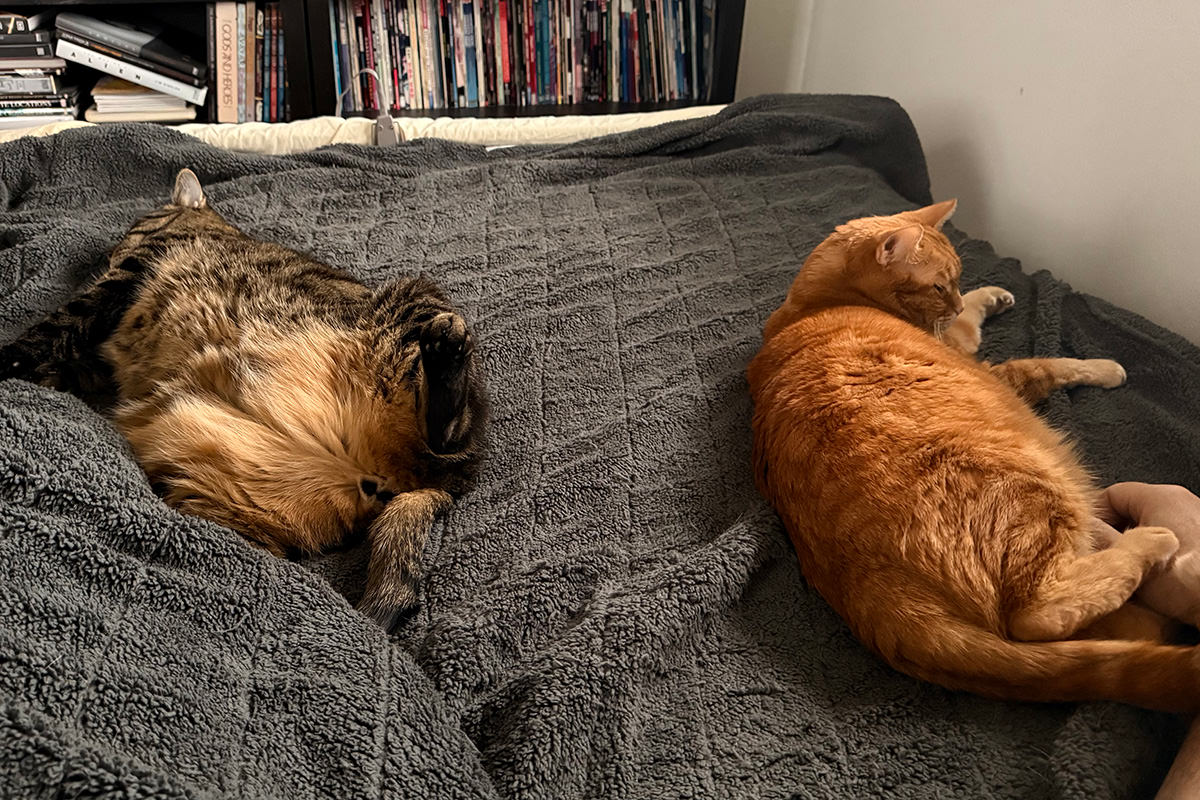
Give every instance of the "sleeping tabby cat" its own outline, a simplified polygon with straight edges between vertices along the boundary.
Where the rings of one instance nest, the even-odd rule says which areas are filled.
[[[858,219],[839,227],[806,260],[785,301],[766,323],[763,346],[747,370],[754,401],[754,466],[759,489],[778,510],[793,541],[804,574],[865,644],[902,672],[945,686],[1002,698],[1043,701],[1110,699],[1167,711],[1200,711],[1200,652],[1196,648],[1098,638],[1086,628],[1121,609],[1147,573],[1170,558],[1179,544],[1169,529],[1150,527],[1132,528],[1110,549],[1093,552],[1088,530],[1097,489],[1069,445],[1027,406],[1061,387],[1080,385],[1115,387],[1124,382],[1125,371],[1114,361],[1034,358],[989,365],[974,361],[982,317],[1011,303],[1011,296],[994,286],[959,296],[960,260],[940,229],[956,205],[952,201],[893,216]]]
[[[315,553],[356,535],[369,534],[371,551],[367,587],[359,607],[386,627],[412,602],[421,552],[434,517],[467,489],[480,453],[486,408],[469,328],[436,285],[423,278],[400,279],[373,291],[342,272],[289,249],[245,236],[209,207],[195,174],[180,171],[170,204],[136,222],[111,255],[108,268],[90,288],[0,352],[0,377],[21,377],[96,398],[114,378],[119,398],[112,415],[153,484],[172,507],[224,524],[273,554]]]

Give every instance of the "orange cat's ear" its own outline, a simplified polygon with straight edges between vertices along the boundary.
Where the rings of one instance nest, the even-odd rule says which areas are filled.
[[[941,230],[942,226],[955,212],[957,205],[957,199],[950,199],[911,212],[911,217],[936,230]]]
[[[904,262],[915,249],[921,240],[925,230],[920,225],[911,225],[891,232],[881,238],[876,248],[876,260],[880,265],[885,266],[900,262]]]

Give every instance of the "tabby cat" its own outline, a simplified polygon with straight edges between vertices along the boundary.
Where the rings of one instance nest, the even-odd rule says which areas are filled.
[[[940,229],[956,205],[950,201],[895,215],[854,220],[837,228],[806,260],[785,301],[765,325],[763,346],[747,370],[753,401],[754,468],[759,489],[779,512],[791,537],[806,577],[865,643],[897,670],[944,686],[1001,698],[1035,701],[1115,700],[1166,711],[1200,711],[1200,650],[1161,643],[1090,638],[1089,626],[1121,609],[1148,572],[1167,561],[1177,548],[1176,536],[1164,528],[1144,527],[1128,530],[1112,548],[1093,552],[1088,530],[1097,490],[1072,448],[1027,405],[1064,386],[1119,386],[1126,373],[1115,361],[1025,358],[992,365],[974,360],[982,317],[1011,303],[1011,295],[996,286],[959,295],[960,259]]]
[[[386,627],[412,602],[421,552],[434,517],[469,486],[481,449],[486,410],[471,332],[439,288],[424,278],[403,278],[373,290],[344,273],[297,252],[244,235],[209,206],[196,176],[186,168],[178,174],[171,203],[136,222],[112,253],[106,270],[90,288],[0,352],[0,377],[21,377],[96,398],[114,378],[118,398],[111,415],[155,487],[170,506],[224,524],[275,555],[312,554],[364,533],[371,539],[367,586],[359,607]]]

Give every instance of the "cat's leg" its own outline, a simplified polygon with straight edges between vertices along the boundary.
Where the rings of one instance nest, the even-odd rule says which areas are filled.
[[[44,320],[34,325],[16,340],[0,348],[0,378],[19,378],[68,391],[95,392],[111,380],[111,373],[98,352],[99,345],[109,337],[132,302],[142,273],[141,263],[131,258],[105,271],[94,283]]]
[[[1163,644],[1175,642],[1184,627],[1183,624],[1132,600],[1119,607],[1116,611],[1102,617],[1079,631],[1074,638],[1087,639],[1120,639],[1153,642]]]
[[[1113,547],[1079,556],[1065,556],[1051,566],[1026,602],[1009,615],[1009,630],[1014,639],[1029,641],[1045,641],[1066,639],[1105,616],[1111,614],[1127,602],[1151,570],[1167,561],[1179,547],[1178,539],[1169,529],[1158,527],[1138,527],[1126,531]]]
[[[987,367],[990,371],[1010,386],[1027,402],[1034,403],[1043,399],[1056,389],[1078,386],[1095,386],[1105,388],[1114,388],[1122,385],[1126,379],[1126,372],[1118,362],[1106,359],[1041,358],[1011,360]]]
[[[367,585],[357,609],[376,620],[385,630],[390,630],[402,611],[416,604],[416,583],[420,576],[420,562],[434,519],[453,504],[449,493],[435,489],[422,489],[396,495],[389,501],[380,515],[372,524],[369,532],[370,550]]]
[[[963,310],[942,336],[945,343],[969,355],[974,355],[979,349],[981,342],[981,326],[985,319],[1006,310],[1014,305],[1015,299],[1011,292],[997,286],[989,286],[973,290],[963,295]]]

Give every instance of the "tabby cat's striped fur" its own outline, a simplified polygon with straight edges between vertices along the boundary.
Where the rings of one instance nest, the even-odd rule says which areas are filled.
[[[247,237],[209,207],[194,173],[180,172],[171,203],[139,220],[112,253],[107,271],[89,289],[1,352],[0,377],[22,377],[89,395],[114,377],[119,396],[112,416],[164,500],[181,510],[222,523],[275,554],[314,553],[365,531],[372,541],[368,583],[360,607],[387,627],[412,602],[421,552],[433,518],[467,487],[480,452],[485,406],[469,329],[438,287],[423,278],[400,279],[374,291],[341,272],[294,251]]]

